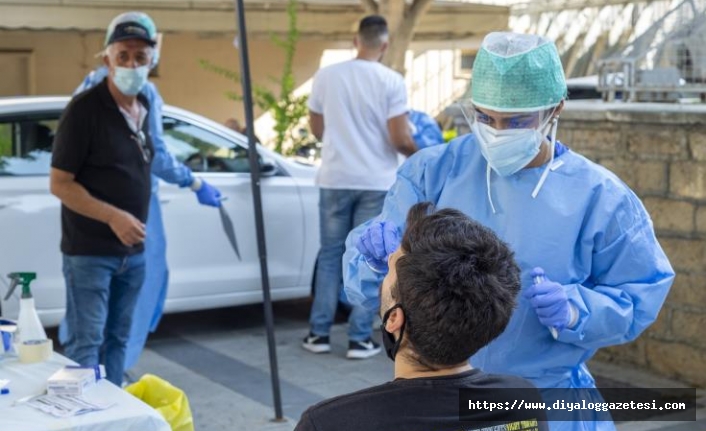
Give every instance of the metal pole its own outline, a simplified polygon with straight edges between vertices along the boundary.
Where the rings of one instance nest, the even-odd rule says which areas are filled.
[[[261,272],[261,279],[263,292],[265,320],[266,324],[273,395],[275,411],[275,421],[283,421],[281,398],[274,331],[274,324],[267,263],[267,257],[260,186],[260,170],[257,147],[254,137],[254,121],[248,49],[246,33],[245,10],[243,0],[234,0],[239,46],[241,77],[245,117],[247,132],[253,201],[254,205],[258,250]]]

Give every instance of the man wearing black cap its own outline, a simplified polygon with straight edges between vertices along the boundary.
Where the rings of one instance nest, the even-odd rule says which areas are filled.
[[[148,130],[148,101],[138,94],[146,82],[156,40],[154,32],[143,23],[137,21],[118,23],[106,43],[104,61],[109,70],[108,76],[102,83],[74,98],[63,113],[54,142],[51,175],[51,192],[62,201],[62,237],[63,269],[66,285],[66,319],[68,336],[63,351],[69,357],[85,367],[105,363],[108,380],[118,385],[122,383],[126,344],[130,330],[133,309],[145,275],[144,245],[145,229],[150,197],[150,167],[154,150]]]

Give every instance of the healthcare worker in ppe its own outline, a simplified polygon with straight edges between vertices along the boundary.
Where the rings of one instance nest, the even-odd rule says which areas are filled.
[[[343,261],[345,290],[350,300],[374,308],[379,306],[378,290],[387,268],[387,255],[396,249],[408,209],[417,202],[431,201],[438,207],[455,207],[492,230],[513,248],[522,271],[522,290],[516,311],[504,333],[470,358],[471,365],[489,373],[511,374],[531,380],[549,398],[568,397],[565,401],[601,400],[597,390],[552,391],[548,388],[595,388],[595,382],[585,364],[599,348],[633,341],[657,318],[675,274],[655,236],[650,218],[638,197],[613,173],[576,153],[556,139],[556,131],[567,90],[556,45],[540,36],[493,32],[486,37],[475,60],[471,97],[462,104],[473,133],[413,155],[398,171],[397,180],[386,197],[381,215],[350,232]],[[550,422],[551,430],[614,430],[612,421],[600,421],[592,411],[576,411],[576,422]],[[534,284],[533,268],[542,267],[545,277]]]
[[[221,194],[217,189],[201,179],[194,177],[190,169],[179,161],[167,150],[163,137],[162,110],[163,100],[155,85],[147,80],[150,69],[158,64],[159,51],[155,51],[152,64],[147,66],[132,78],[129,84],[138,87],[149,103],[148,125],[155,151],[151,168],[152,173],[150,206],[146,227],[145,254],[146,264],[146,276],[134,311],[132,328],[127,346],[125,365],[126,370],[135,365],[144,347],[149,333],[156,329],[162,314],[168,286],[168,271],[166,259],[166,240],[158,193],[160,180],[183,187],[190,187],[196,194],[199,203],[214,207],[219,207]],[[118,24],[136,22],[149,30],[152,38],[157,39],[157,31],[154,22],[148,15],[141,12],[126,12],[115,17],[107,29],[106,42]],[[75,90],[74,95],[84,91],[102,82],[108,74],[108,70],[104,65],[88,74],[79,87]],[[61,322],[59,335],[63,339],[66,335],[65,322]]]
[[[419,150],[435,145],[440,144],[445,142],[440,128],[436,120],[428,114],[415,110],[410,110],[408,113],[408,120],[410,125],[412,137]]]

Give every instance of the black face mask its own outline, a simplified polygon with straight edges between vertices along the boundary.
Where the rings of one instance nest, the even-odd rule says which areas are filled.
[[[386,311],[382,319],[381,330],[383,346],[384,346],[388,358],[394,361],[402,340],[406,323],[404,323],[400,329],[400,337],[396,341],[394,335],[385,329],[386,323],[392,311],[398,308],[404,311],[401,304],[397,304]]]

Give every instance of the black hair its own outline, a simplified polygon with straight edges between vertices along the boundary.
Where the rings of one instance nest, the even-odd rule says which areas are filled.
[[[514,259],[514,252],[490,230],[455,209],[443,209],[436,211],[431,203],[418,203],[410,209],[407,219],[407,227],[401,242],[402,254],[396,262],[397,281],[391,292],[394,299],[403,306],[406,325],[404,335],[411,345],[412,357],[422,365],[435,369],[460,364],[501,334],[505,329],[515,308],[517,295],[520,290],[520,270]]]
[[[360,22],[358,32],[359,42],[365,46],[371,48],[378,48],[383,42],[383,36],[388,35],[388,28],[386,19],[379,15],[370,15],[363,18]]]

